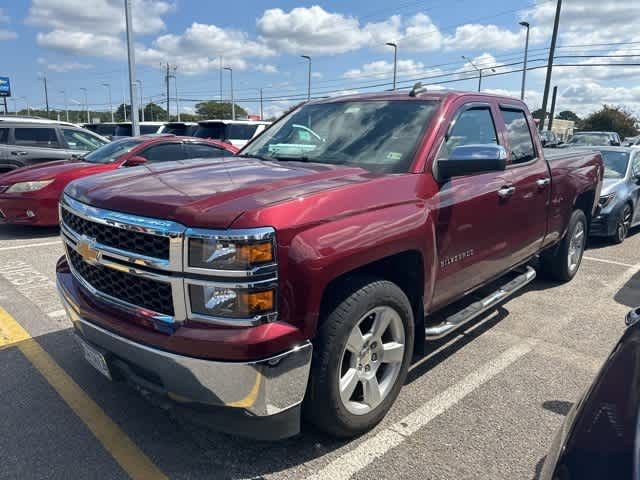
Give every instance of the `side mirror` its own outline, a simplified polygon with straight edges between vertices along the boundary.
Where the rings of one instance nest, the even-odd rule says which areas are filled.
[[[616,140],[611,140],[610,143],[611,146],[620,146],[620,142],[614,141]]]
[[[127,160],[125,166],[127,167],[131,167],[143,165],[147,163],[147,159],[143,157],[139,156],[134,156]]]
[[[485,145],[467,145],[456,147],[453,151],[448,159],[444,159],[436,161],[436,175],[439,181],[454,177],[493,171],[502,171],[506,169],[507,161],[507,152],[503,146],[491,144]]]

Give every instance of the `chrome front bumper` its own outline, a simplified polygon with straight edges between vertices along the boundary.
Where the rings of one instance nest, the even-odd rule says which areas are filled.
[[[136,343],[102,328],[80,317],[61,290],[63,304],[79,335],[87,342],[106,352],[107,360],[111,359],[115,362],[123,362],[133,370],[148,373],[144,378],[165,393],[173,400],[182,403],[192,403],[243,410],[252,416],[265,417],[276,415],[301,404],[305,394],[311,365],[312,345],[308,342],[271,358],[246,363],[213,361],[178,355]]]

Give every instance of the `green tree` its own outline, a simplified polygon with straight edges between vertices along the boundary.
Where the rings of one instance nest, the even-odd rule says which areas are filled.
[[[124,108],[125,110],[125,104],[120,104],[116,110],[114,116],[114,120],[117,122],[121,122],[125,121]],[[131,105],[127,104],[126,107],[126,117],[127,121],[131,121]]]
[[[543,119],[543,110],[540,108],[532,112],[532,114],[533,118],[542,121]],[[547,117],[549,114],[549,112],[547,112]]]
[[[582,130],[599,131],[610,131],[617,132],[623,138],[630,136],[634,136],[638,134],[638,130],[635,126],[639,120],[621,106],[604,105],[601,109],[591,114],[582,121],[580,127]]]
[[[572,121],[576,122],[577,125],[581,120],[579,116],[572,111],[568,110],[564,110],[566,111],[562,111],[556,115],[557,120],[558,119]]]
[[[145,105],[144,109],[145,119],[147,121],[167,121],[167,114],[166,110],[152,102]]]
[[[226,102],[222,103],[215,101],[207,101],[205,102],[197,103],[195,107],[197,114],[204,119],[230,119],[232,116],[232,104]],[[235,107],[236,118],[247,117],[247,111],[236,104]]]

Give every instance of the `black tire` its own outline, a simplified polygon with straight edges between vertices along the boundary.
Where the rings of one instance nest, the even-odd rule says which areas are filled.
[[[616,222],[616,232],[610,238],[613,244],[621,244],[625,240],[628,235],[631,226],[631,222],[633,215],[633,210],[631,205],[626,203],[620,213]]]
[[[560,243],[551,250],[543,253],[541,257],[541,267],[546,276],[554,280],[562,282],[568,282],[573,278],[579,269],[586,244],[588,227],[586,216],[582,210],[575,210],[570,217],[569,224],[567,231]],[[575,267],[570,268],[568,258],[570,253],[571,241],[580,225],[582,228],[582,246]]]
[[[326,315],[322,318],[317,337],[314,342],[314,350],[309,387],[303,408],[305,419],[321,430],[333,436],[347,438],[359,435],[371,429],[381,421],[396,399],[406,378],[413,351],[414,331],[414,321],[410,301],[401,289],[394,283],[369,276],[358,276],[344,281],[331,295]],[[399,374],[386,396],[378,406],[366,414],[356,415],[347,410],[340,397],[339,384],[344,353],[348,337],[364,315],[377,307],[390,307],[399,315],[403,325],[405,346]]]

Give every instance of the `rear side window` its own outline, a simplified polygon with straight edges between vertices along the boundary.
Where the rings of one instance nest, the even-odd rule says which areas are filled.
[[[142,135],[151,134],[157,133],[160,127],[159,126],[149,125],[140,125],[139,127],[141,136]]]
[[[446,141],[440,151],[437,159],[448,159],[455,148],[460,146],[473,145],[497,144],[497,137],[492,115],[489,107],[476,107],[464,111],[458,116],[449,133]]]
[[[0,128],[0,144],[6,144],[8,143],[8,139],[9,129],[7,128]]]
[[[153,163],[181,160],[185,158],[182,146],[180,143],[167,143],[149,147],[140,155],[145,158],[150,162]]]
[[[47,147],[59,147],[55,129],[51,128],[21,128],[15,128],[14,135],[16,145]]]
[[[187,158],[213,158],[222,157],[226,155],[232,155],[223,149],[215,147],[210,145],[200,144],[191,144],[187,143],[185,146],[187,154]]]
[[[536,158],[535,151],[530,131],[524,111],[520,110],[513,110],[501,109],[503,117],[506,127],[507,137],[511,151],[512,164],[524,163],[532,160]]]
[[[198,126],[193,136],[200,138],[208,138],[220,140],[224,140],[228,138],[226,125],[223,123],[206,123],[198,125]]]
[[[228,138],[236,140],[248,140],[252,138],[256,131],[258,126],[256,125],[235,124],[231,124],[229,127],[229,133]]]
[[[85,132],[69,129],[63,129],[63,135],[69,149],[83,151],[92,151],[105,144],[97,138]]]

